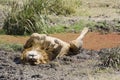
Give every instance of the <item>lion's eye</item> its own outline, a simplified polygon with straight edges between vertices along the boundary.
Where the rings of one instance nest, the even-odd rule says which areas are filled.
[[[47,50],[49,50],[49,48],[44,49]]]

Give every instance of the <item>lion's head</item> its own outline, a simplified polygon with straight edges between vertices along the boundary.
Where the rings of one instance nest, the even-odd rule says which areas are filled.
[[[47,63],[49,61],[49,57],[45,51],[46,50],[43,50],[39,47],[34,47],[36,46],[32,47],[31,47],[24,50],[21,55],[21,60],[24,62],[31,63],[29,64],[34,64]]]

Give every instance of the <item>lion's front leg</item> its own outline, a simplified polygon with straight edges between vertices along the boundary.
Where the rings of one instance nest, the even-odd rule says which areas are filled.
[[[67,54],[68,54],[70,47],[71,46],[67,43],[59,39],[57,40],[56,41],[57,45],[58,43],[58,47],[55,49],[59,52],[56,53],[58,53],[56,57],[59,58],[57,57],[61,57]]]
[[[35,45],[39,45],[38,44],[41,46],[44,42],[47,35],[45,34],[43,34],[33,33],[29,39],[27,41],[24,46],[24,50],[25,49],[29,48]]]
[[[58,53],[57,58],[60,57],[61,57],[68,54],[70,47],[69,45],[65,45],[67,46],[62,46],[62,47],[59,54]]]
[[[48,55],[50,60],[52,60],[56,58],[56,57],[60,52],[62,47],[57,39],[51,38],[51,40],[49,40],[49,39],[44,41],[43,46],[45,51]]]

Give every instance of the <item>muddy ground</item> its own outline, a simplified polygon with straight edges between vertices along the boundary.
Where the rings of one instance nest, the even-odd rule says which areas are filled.
[[[65,56],[61,58],[55,60],[47,64],[33,65],[26,64],[22,64],[19,59],[20,53],[21,52],[8,52],[1,50],[0,51],[0,80],[101,80],[104,78],[98,79],[95,77],[98,76],[102,73],[96,72],[99,71],[100,65],[99,54],[101,54],[101,51],[104,52],[112,50],[110,49],[103,49],[98,51],[83,49],[81,49],[77,55],[71,56]],[[119,75],[120,71],[119,70],[114,73],[109,73],[109,75],[116,74],[114,75]],[[92,77],[94,79],[91,79],[91,75]],[[108,75],[107,76],[108,78]]]
[[[93,51],[89,50],[81,49],[79,53],[80,54],[78,54],[74,56],[65,56],[59,59],[57,59],[47,64],[33,65],[25,64],[21,64],[19,58],[20,53],[18,52],[8,52],[1,50],[0,51],[0,80],[89,80],[89,78],[88,74],[93,73],[94,73],[94,67],[97,66],[98,57],[99,51]]]

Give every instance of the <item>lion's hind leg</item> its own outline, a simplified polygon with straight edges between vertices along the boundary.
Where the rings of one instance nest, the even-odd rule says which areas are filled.
[[[83,39],[84,37],[87,33],[89,29],[86,27],[82,30],[82,31],[80,35],[79,37],[78,35],[78,38],[74,40],[69,43],[70,45],[70,52],[72,52],[72,54],[77,54],[77,53],[82,46],[83,44]]]

